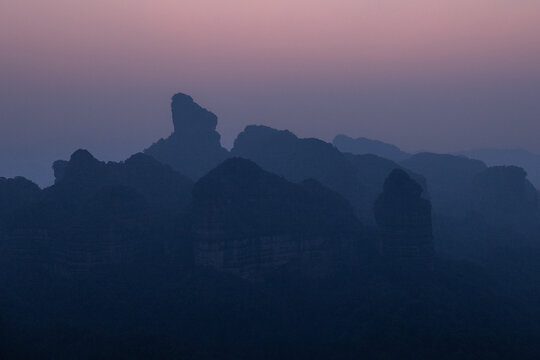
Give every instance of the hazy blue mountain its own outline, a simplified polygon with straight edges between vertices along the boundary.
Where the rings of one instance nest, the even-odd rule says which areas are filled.
[[[343,263],[346,258],[367,258],[367,248],[373,249],[362,235],[361,227],[350,204],[338,194],[330,190],[314,180],[307,180],[299,184],[290,182],[279,176],[265,171],[252,161],[240,158],[231,158],[212,170],[195,184],[193,192],[193,230],[196,264],[236,273],[244,277],[257,277],[295,263],[304,271],[315,268],[317,274],[329,273],[338,256],[342,259],[337,262]]]
[[[382,190],[384,181],[393,169],[404,168],[395,162],[373,154],[357,155],[341,152],[334,146],[318,139],[308,138],[299,138],[290,131],[273,129],[265,126],[248,126],[237,138],[231,154],[249,159],[257,163],[266,170],[282,176],[291,181],[298,182],[311,178],[315,179],[345,197],[356,209],[359,216],[365,221],[373,222],[372,208],[375,200]],[[425,180],[419,175],[407,170],[419,182],[425,187]]]
[[[169,165],[176,170],[192,179],[196,180],[228,157],[228,151],[220,145],[220,134],[216,131],[217,121],[217,116],[199,105],[188,95],[179,93],[172,96],[171,108],[174,131],[167,139],[161,139],[144,151],[161,162]]]
[[[359,225],[350,204],[342,197],[314,180],[306,180],[298,184],[290,182],[279,176],[266,171],[250,160],[239,158],[231,158],[212,170],[195,184],[193,191],[195,213],[202,210],[210,218],[201,222],[205,224],[219,225],[223,228],[218,232],[233,232],[243,236],[251,234],[268,235],[290,232],[336,233],[336,231],[352,231]]]
[[[86,150],[75,151],[70,159],[54,162],[55,185],[42,189],[24,178],[0,179],[0,359],[95,359],[114,358],[149,359],[536,359],[540,358],[540,217],[538,192],[518,166],[487,166],[484,162],[463,156],[421,153],[396,161],[373,154],[351,154],[321,140],[297,138],[293,133],[262,126],[248,126],[236,140],[231,156],[219,144],[215,115],[196,104],[188,95],[176,94],[172,106],[175,132],[149,149],[120,162],[101,162]]]
[[[536,213],[538,208],[538,193],[536,189],[527,178],[527,174],[522,168],[514,166],[493,166],[482,171],[475,176],[471,196],[475,210],[496,224],[500,225],[508,222],[523,225],[522,221],[528,219]]]
[[[192,181],[174,170],[170,167],[159,162],[150,156],[140,153],[134,155],[122,162],[103,162],[96,159],[86,150],[79,150],[73,153],[69,161],[60,160],[55,162],[53,166],[56,180],[54,185],[44,190],[52,198],[59,199],[73,203],[87,199],[105,186],[124,186],[132,188],[141,193],[149,203],[156,205],[175,208],[183,208],[190,202],[191,196]]]
[[[403,151],[394,145],[375,140],[360,137],[355,139],[345,135],[338,135],[333,139],[333,143],[341,152],[356,154],[360,155],[365,154],[372,154],[395,161],[401,161],[411,156],[412,155]]]
[[[535,186],[538,189],[540,189],[540,155],[528,151],[523,149],[503,149],[489,148],[487,149],[478,149],[460,152],[461,154],[471,158],[481,160],[490,166],[503,165],[513,165],[521,167],[526,171],[529,179]]]
[[[427,186],[432,202],[433,207],[435,211],[454,214],[461,213],[470,207],[470,193],[474,178],[478,173],[487,168],[485,164],[478,160],[473,160],[466,157],[446,154],[424,153],[418,153],[399,163],[404,167],[424,176],[427,182]]]
[[[437,251],[445,257],[462,258],[482,263],[491,262],[496,253],[502,249],[519,248],[526,246],[538,246],[538,237],[540,233],[540,218],[537,203],[538,196],[533,185],[529,182],[524,171],[520,168],[512,166],[488,167],[481,161],[462,156],[445,154],[419,153],[399,164],[426,177],[428,191],[433,205],[435,243]]]
[[[73,153],[69,161],[59,160],[53,164],[56,179],[55,184],[48,188],[41,190],[35,185],[25,180],[19,179],[0,181],[0,206],[11,211],[3,214],[0,210],[0,227],[5,227],[6,253],[15,261],[13,269],[29,269],[37,266],[43,271],[53,268],[62,272],[73,273],[84,272],[110,266],[126,266],[160,254],[162,260],[176,257],[180,239],[187,241],[183,235],[181,215],[191,201],[192,181],[149,156],[141,153],[132,156],[124,162],[103,162],[96,159],[87,150],[79,150]]]
[[[408,169],[393,161],[373,154],[355,155],[348,153],[344,153],[345,156],[358,171],[358,176],[366,188],[370,198],[369,202],[373,204],[376,198],[383,190],[383,186],[386,179],[394,169],[400,169],[406,172],[417,182],[422,186],[424,196],[429,197],[426,180],[423,176],[416,173]]]
[[[381,241],[380,245],[382,256],[398,259],[430,259],[434,254],[434,247],[431,212],[431,205],[429,201],[421,197],[422,187],[416,182],[404,171],[400,169],[394,169],[384,182],[384,190],[377,199],[374,206],[375,218],[378,226]]]
[[[357,170],[344,155],[332,145],[321,140],[312,138],[299,138],[288,130],[278,130],[264,126],[248,126],[238,136],[231,151],[232,155],[252,160],[267,171],[277,174],[292,182],[300,182],[310,178],[316,180],[345,197],[357,209],[370,209],[371,204],[367,204],[366,190],[359,178]]]

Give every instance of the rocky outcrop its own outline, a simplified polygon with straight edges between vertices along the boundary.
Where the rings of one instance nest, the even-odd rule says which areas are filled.
[[[180,92],[172,97],[171,107],[174,131],[167,139],[161,139],[143,152],[166,164],[195,181],[228,157],[228,151],[220,145],[220,134],[216,131],[217,121],[217,116],[211,112],[195,103],[191,97]]]
[[[438,154],[420,153],[400,163],[403,166],[421,174],[426,177],[430,197],[433,207],[434,231],[436,235],[436,247],[439,254],[446,257],[471,260],[477,262],[486,263],[495,251],[506,248],[528,246],[537,242],[540,229],[538,220],[537,193],[535,188],[527,179],[527,173],[520,168],[511,166],[487,167],[483,162],[462,156]]]
[[[96,159],[87,150],[79,150],[73,153],[69,161],[57,161],[54,165],[56,180],[54,185],[43,190],[28,182],[18,179],[0,182],[0,192],[7,192],[0,200],[9,211],[7,216],[0,217],[0,226],[4,226],[6,250],[17,265],[24,268],[30,263],[42,268],[69,274],[88,272],[94,269],[115,266],[128,266],[136,263],[140,264],[151,255],[159,254],[161,263],[168,256],[176,256],[178,237],[177,224],[191,200],[192,182],[169,167],[144,154],[136,154],[122,162],[103,162]],[[9,202],[20,205],[17,209],[9,207]]]
[[[251,161],[239,158],[234,158],[226,161],[196,183],[193,193],[193,232],[196,263],[203,266],[208,266],[249,278],[257,278],[288,264],[301,263],[302,267],[326,271],[336,260],[339,254],[353,255],[361,250],[360,227],[349,204],[341,197],[313,180],[300,184],[291,183],[280,177],[265,171]]]
[[[190,202],[192,182],[166,165],[162,164],[149,156],[139,153],[132,156],[124,162],[103,162],[96,159],[86,150],[78,150],[72,154],[69,161],[56,161],[53,166],[56,178],[55,185],[45,190],[47,197],[63,203],[67,202],[75,205],[92,196],[105,186],[123,186],[131,188],[142,194],[149,203],[157,206],[171,208],[184,208]]]
[[[396,169],[389,175],[384,184],[384,190],[377,200],[374,207],[375,218],[377,223],[380,236],[380,250],[382,255],[392,258],[405,258],[428,259],[432,257],[434,252],[431,213],[431,206],[428,200],[421,198],[422,189],[404,170]]]
[[[397,161],[405,160],[411,156],[411,154],[406,153],[396,146],[376,140],[367,139],[362,137],[354,139],[345,135],[338,135],[334,138],[333,143],[340,151],[357,155],[371,154],[379,156],[390,160]]]
[[[355,208],[360,217],[364,218],[373,204],[368,202],[366,191],[354,166],[332,145],[320,140],[311,138],[301,139],[289,131],[273,129],[265,126],[247,126],[243,132],[239,134],[234,144],[231,154],[252,160],[266,170],[279,175],[292,182],[300,182],[307,179],[314,179],[346,198]]]
[[[44,190],[44,205],[41,209],[49,219],[49,224],[58,229],[52,246],[54,255],[53,261],[57,270],[69,273],[83,272],[98,267],[127,265],[139,262],[159,251],[164,256],[165,248],[175,236],[174,228],[170,225],[187,207],[191,200],[192,181],[149,156],[141,153],[132,156],[124,162],[102,162],[96,159],[87,150],[77,150],[68,161],[56,162],[54,167],[57,178],[54,186]]]
[[[344,155],[355,168],[358,172],[358,176],[365,190],[365,204],[369,206],[369,212],[372,212],[373,204],[383,190],[383,186],[385,181],[391,172],[395,169],[401,169],[408,173],[410,177],[422,186],[423,191],[422,195],[427,198],[429,197],[426,180],[423,176],[415,173],[405,168],[393,161],[371,154],[357,155],[346,153]],[[367,220],[374,220],[369,218]]]
[[[340,194],[352,204],[358,217],[367,224],[374,224],[372,209],[375,200],[382,190],[384,180],[393,169],[402,167],[393,161],[374,155],[357,155],[341,152],[333,145],[317,139],[309,138],[305,139],[299,138],[289,131],[273,129],[265,126],[247,126],[243,132],[238,135],[231,153],[254,161],[266,170],[282,176],[291,182],[299,182],[310,178],[315,179],[327,187]],[[408,170],[414,178],[425,186],[425,178]]]

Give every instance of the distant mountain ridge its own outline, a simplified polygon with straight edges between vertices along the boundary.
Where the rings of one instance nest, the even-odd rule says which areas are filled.
[[[403,160],[411,156],[411,154],[404,152],[398,147],[394,145],[377,140],[374,140],[361,137],[355,139],[345,135],[338,135],[334,138],[333,143],[340,151],[359,155],[368,154],[373,154],[390,160],[399,161]]]
[[[249,126],[238,135],[231,153],[220,147],[216,116],[183,94],[176,94],[171,102],[175,132],[149,149],[120,162],[101,162],[86,150],[76,150],[69,159],[54,162],[55,185],[42,189],[24,178],[0,179],[0,284],[4,290],[0,299],[0,358],[118,358],[241,359],[354,358],[385,359],[540,358],[540,224],[539,195],[521,168],[514,166],[487,166],[484,162],[461,155],[418,153],[397,161],[381,156],[384,151],[398,148],[379,142],[366,155],[344,152],[328,142],[262,126]]]
[[[232,156],[242,157],[253,161],[267,171],[277,174],[292,182],[301,182],[310,178],[314,179],[345,197],[353,206],[358,207],[365,201],[365,189],[357,177],[357,171],[342,153],[331,144],[315,138],[299,138],[289,130],[278,130],[270,127],[249,125],[238,136],[231,151]]]
[[[69,161],[61,160],[56,161],[53,166],[56,180],[54,186],[44,189],[44,193],[57,197],[63,197],[71,201],[83,199],[94,194],[105,186],[115,186],[119,185],[129,187],[139,192],[151,203],[171,208],[184,207],[190,202],[192,184],[191,180],[175,171],[170,167],[156,160],[150,156],[140,153],[134,155],[122,162],[105,162],[97,160],[88,151],[80,149],[74,152]]]
[[[490,148],[486,148],[484,149],[476,149],[459,152],[459,154],[475,159],[481,160],[489,166],[502,165],[513,165],[521,167],[526,171],[529,179],[535,186],[538,189],[540,189],[540,155],[521,148],[506,149]]]

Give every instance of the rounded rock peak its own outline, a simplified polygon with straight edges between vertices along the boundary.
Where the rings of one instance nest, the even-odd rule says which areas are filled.
[[[88,150],[84,149],[78,149],[72,154],[70,158],[70,162],[79,163],[98,162],[98,161]]]
[[[422,187],[415,181],[404,171],[401,169],[394,169],[387,178],[384,183],[384,193],[393,196],[403,198],[403,197],[412,198],[420,198],[422,191]]]
[[[217,116],[213,113],[202,107],[195,102],[192,97],[183,93],[177,93],[172,97],[171,106],[172,115],[174,128],[174,132],[178,134],[189,133],[187,134],[195,133],[215,131],[217,124]]]
[[[184,101],[189,102],[194,102],[193,98],[190,96],[186,94],[180,92],[173,95],[172,100],[173,103],[176,102]]]

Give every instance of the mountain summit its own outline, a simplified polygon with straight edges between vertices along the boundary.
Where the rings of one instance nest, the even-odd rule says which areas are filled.
[[[407,153],[396,146],[376,140],[369,139],[361,137],[355,139],[345,135],[338,135],[334,138],[333,143],[340,151],[359,155],[368,154],[372,154],[395,161],[400,161],[408,158],[412,155]]]
[[[228,157],[228,151],[220,145],[220,134],[216,131],[217,121],[217,115],[197,104],[192,97],[182,93],[177,93],[172,98],[171,107],[174,132],[166,139],[161,139],[145,150],[145,153],[164,163],[169,165],[178,171],[194,180],[199,178]]]

